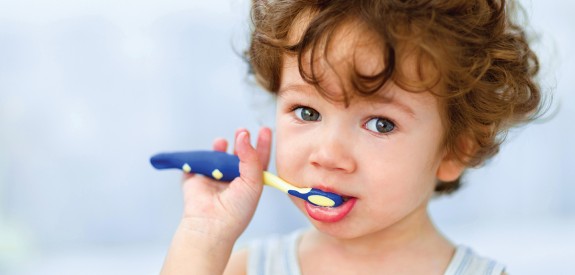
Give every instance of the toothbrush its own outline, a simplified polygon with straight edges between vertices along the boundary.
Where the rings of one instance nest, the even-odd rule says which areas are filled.
[[[150,161],[153,167],[157,169],[180,169],[187,173],[194,173],[203,175],[219,181],[228,182],[240,176],[239,169],[239,159],[237,156],[217,151],[190,151],[188,152],[161,153],[151,157]],[[307,201],[317,206],[330,207],[337,207],[343,203],[343,198],[335,193],[327,192],[314,188],[298,188],[288,183],[277,176],[267,171],[263,171],[263,178],[264,184],[271,186],[291,195]]]

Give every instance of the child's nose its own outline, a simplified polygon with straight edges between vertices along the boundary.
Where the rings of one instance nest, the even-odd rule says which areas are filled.
[[[339,131],[337,126],[336,128],[325,132],[317,139],[316,145],[310,156],[310,163],[315,167],[333,171],[338,171],[348,173],[355,171],[356,167],[356,163],[353,154],[353,141]]]

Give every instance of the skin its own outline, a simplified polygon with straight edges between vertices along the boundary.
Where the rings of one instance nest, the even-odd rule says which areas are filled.
[[[297,68],[297,59],[285,55],[280,88],[277,100],[276,144],[276,165],[279,176],[298,186],[313,187],[341,194],[350,199],[347,203],[349,210],[342,214],[341,209],[315,210],[301,200],[293,199],[294,204],[312,221],[314,229],[304,234],[298,245],[298,259],[303,274],[443,274],[454,252],[454,246],[436,230],[426,210],[437,179],[446,180],[457,178],[464,168],[447,155],[441,145],[445,128],[442,122],[440,102],[428,92],[418,93],[408,92],[390,82],[373,98],[352,98],[350,106],[322,97],[313,87],[303,81]],[[256,148],[249,145],[249,133],[245,130],[238,130],[235,141],[235,152],[240,158],[240,177],[227,185],[219,184],[199,175],[185,176],[182,186],[184,197],[184,213],[162,270],[162,274],[246,274],[247,251],[241,250],[230,257],[234,243],[247,226],[253,215],[262,191],[262,172],[269,161],[272,131],[264,127],[258,135]],[[373,56],[378,56],[378,48],[361,32],[344,33],[339,33],[353,39],[333,39],[342,42],[330,48],[330,56],[320,58],[315,67],[322,74],[322,85],[331,98],[340,98],[349,85],[341,81],[349,69],[349,61],[353,60],[360,72],[368,74],[380,71],[384,63]],[[404,74],[416,77],[409,57],[404,60]],[[379,132],[373,121],[393,122],[384,133]],[[228,146],[225,140],[214,140],[214,150],[226,151]],[[320,115],[313,119],[303,119],[305,112]],[[339,217],[335,220],[325,219],[326,215],[333,212]],[[312,214],[316,210],[324,214]]]

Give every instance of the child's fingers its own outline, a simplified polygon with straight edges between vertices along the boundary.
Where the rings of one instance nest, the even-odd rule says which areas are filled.
[[[261,189],[262,185],[262,167],[258,156],[258,152],[251,146],[250,141],[249,133],[244,130],[239,133],[236,139],[236,151],[240,161],[239,167],[242,180],[248,184],[253,187],[257,187],[255,190]]]
[[[214,151],[226,152],[227,151],[228,143],[226,139],[222,138],[218,138],[214,140],[212,146]]]
[[[263,170],[267,170],[268,165],[270,160],[271,150],[272,136],[271,129],[265,127],[260,129],[258,136],[258,139],[256,145],[256,149],[258,156],[260,162]]]
[[[243,132],[247,132],[248,134],[248,142],[249,140],[249,132],[244,128],[238,128],[237,130],[236,128],[234,139],[235,142],[234,143],[233,154],[236,155],[237,155],[237,145],[238,135]]]

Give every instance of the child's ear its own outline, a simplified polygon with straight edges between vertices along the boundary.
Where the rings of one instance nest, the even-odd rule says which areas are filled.
[[[441,161],[436,174],[437,179],[443,182],[451,182],[457,180],[462,174],[466,167],[463,163],[456,158],[446,155]]]
[[[455,156],[453,152],[446,152],[443,157],[438,168],[436,176],[439,181],[446,182],[451,182],[457,180],[462,174],[467,167],[467,166],[464,162],[468,161],[469,156],[472,156],[476,149],[476,147],[472,139],[466,136],[461,136],[457,141],[456,145],[460,151],[465,159],[463,160]]]

